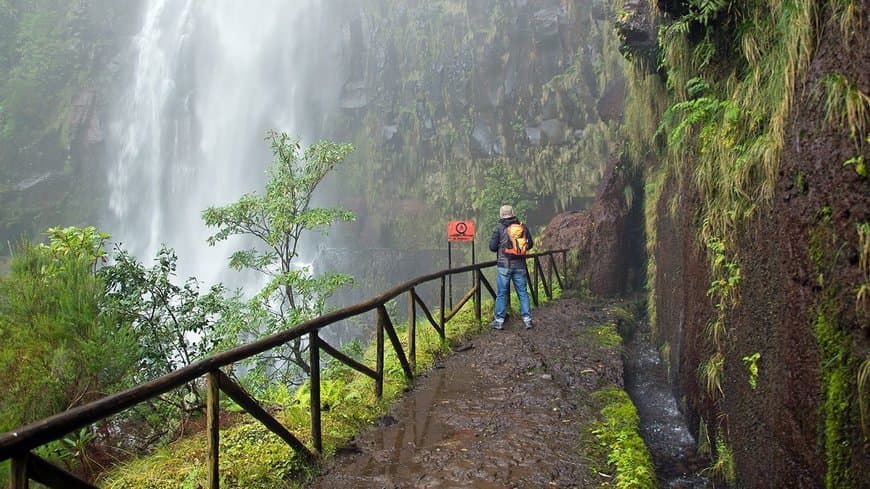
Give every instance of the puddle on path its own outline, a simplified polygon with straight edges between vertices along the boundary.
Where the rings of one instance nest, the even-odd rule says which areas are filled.
[[[625,387],[637,408],[640,417],[641,433],[650,451],[658,475],[660,487],[674,489],[712,488],[712,484],[708,479],[700,474],[701,470],[709,465],[709,461],[697,456],[697,444],[688,427],[685,419],[671,390],[665,367],[661,361],[658,353],[650,341],[648,331],[638,330],[626,344],[626,357],[624,361],[625,375]]]
[[[445,369],[437,369],[429,374],[433,388],[422,392],[391,415],[379,420],[379,425],[387,425],[381,429],[377,438],[373,440],[374,448],[373,454],[361,463],[363,473],[376,473],[381,472],[386,480],[404,479],[413,474],[425,474],[428,468],[415,461],[415,449],[425,449],[443,444],[450,435],[449,430],[433,416],[433,411],[439,407],[433,401],[442,397],[442,393],[447,390],[447,373]],[[396,418],[404,421],[397,423]]]

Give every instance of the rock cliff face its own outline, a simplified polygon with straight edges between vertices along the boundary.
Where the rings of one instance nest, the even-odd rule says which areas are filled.
[[[571,249],[572,255],[569,272],[578,282],[570,285],[586,288],[594,294],[604,296],[617,296],[642,288],[644,255],[643,222],[641,212],[642,192],[636,174],[622,161],[614,158],[608,165],[595,199],[589,209],[559,214],[550,221],[545,230],[542,239],[543,249]]]
[[[591,198],[610,154],[616,149],[616,125],[622,110],[623,70],[608,10],[602,1],[526,0],[410,1],[368,0],[361,2],[339,2],[343,25],[342,69],[346,78],[333,137],[355,142],[357,163],[341,174],[343,203],[364,218],[352,233],[371,245],[430,245],[433,239],[443,239],[443,226],[430,225],[451,218],[477,218],[495,212],[475,204],[488,168],[506,166],[524,179],[526,195],[538,201],[542,211],[527,217],[533,227],[540,226],[558,210],[578,208]],[[426,219],[407,210],[423,209]]]
[[[737,15],[752,12],[752,4],[735,1],[728,12],[699,10],[692,3],[630,1],[615,16],[623,54],[635,65],[628,77],[623,132],[626,137],[623,164],[644,174],[650,320],[673,383],[701,445],[717,460],[712,475],[733,487],[868,487],[870,374],[870,187],[866,166],[870,125],[870,63],[867,27],[868,1],[847,2],[835,9],[793,4],[779,14],[800,16],[806,23],[767,24],[751,33],[735,29]],[[545,246],[575,249],[574,269],[593,293],[618,294],[631,282],[631,261],[642,254],[625,243],[634,220],[631,208],[622,197],[639,188],[610,165],[594,203],[587,210],[558,215],[547,225]],[[744,113],[763,121],[748,138],[731,147],[727,138],[741,139],[740,129],[729,129]],[[741,50],[718,49],[767,37],[767,46],[742,45]],[[753,69],[776,81],[758,82],[744,76]],[[763,133],[765,153],[746,152]],[[736,67],[732,87],[717,79]],[[776,87],[765,99],[748,92]],[[730,170],[758,164],[751,173]],[[672,110],[663,111],[660,96]],[[663,36],[653,35],[661,23]],[[705,63],[695,61],[707,52]]]
[[[717,475],[734,487],[868,487],[868,413],[870,358],[870,314],[868,258],[870,250],[870,181],[863,163],[870,157],[866,138],[870,127],[870,59],[867,55],[870,24],[849,20],[867,18],[868,1],[847,2],[855,17],[836,9],[801,7],[809,20],[809,47],[779,52],[769,46],[760,47],[755,59],[751,49],[711,57],[712,69],[680,72],[677,53],[739,42],[739,34],[727,27],[737,21],[729,15],[750,10],[747,3],[735,2],[730,13],[717,13],[718,40],[705,45],[704,24],[687,22],[686,46],[671,44],[660,76],[671,84],[670,103],[683,102],[681,115],[691,113],[689,151],[643,164],[647,190],[655,193],[647,200],[650,306],[654,329],[673,382],[696,429],[702,445],[710,448],[724,470]],[[712,75],[744,63],[749,66],[771,62],[766,74],[787,80],[770,103],[777,107],[784,101],[785,112],[759,114],[766,121],[785,115],[771,138],[782,137],[782,147],[767,177],[757,173],[745,177],[770,186],[738,198],[752,204],[720,221],[712,219],[726,200],[717,189],[745,192],[737,179],[722,187],[702,184],[717,143],[708,142],[742,114],[728,111],[729,103],[738,103],[746,93],[715,92]],[[627,34],[628,53],[649,52],[646,38]],[[672,24],[693,14],[674,5],[660,5]],[[591,213],[578,228],[581,232],[608,226],[608,214],[596,220]],[[749,162],[736,146],[721,158],[732,168]],[[803,69],[780,71],[772,68],[781,55]],[[668,141],[659,140],[658,156],[680,142],[667,131]],[[691,93],[691,77],[711,85],[700,95]],[[847,115],[849,96],[859,114]],[[776,35],[793,36],[796,23]],[[625,20],[630,32],[643,32]],[[576,246],[584,251],[590,246],[581,240]],[[721,118],[709,115],[724,107]]]
[[[93,221],[102,200],[104,173],[102,169],[105,112],[110,90],[119,82],[120,53],[134,30],[142,0],[89,0],[78,2],[46,2],[36,5],[29,2],[11,2],[0,11],[0,208],[0,240],[4,245],[0,254],[6,254],[21,237],[34,238],[48,227]]]

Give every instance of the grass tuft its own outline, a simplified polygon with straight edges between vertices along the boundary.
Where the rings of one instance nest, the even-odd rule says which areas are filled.
[[[830,73],[819,82],[824,85],[825,99],[824,105],[825,109],[825,119],[828,124],[840,128],[848,128],[850,136],[855,142],[860,144],[860,138],[866,133],[870,119],[870,98],[859,89],[853,82],[849,80],[841,73]]]
[[[633,403],[625,391],[613,387],[597,391],[592,395],[596,402],[603,406],[600,410],[601,420],[592,427],[592,432],[601,448],[607,451],[607,460],[609,467],[614,473],[614,487],[622,489],[651,489],[657,487],[655,473],[650,454],[638,432],[639,424],[639,416]]]

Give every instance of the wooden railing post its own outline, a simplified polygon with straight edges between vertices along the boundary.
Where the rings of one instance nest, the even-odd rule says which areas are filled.
[[[42,485],[40,487],[71,489],[97,489],[97,487],[86,481],[47,461],[32,453],[27,456],[27,478]]]
[[[552,287],[552,273],[554,269],[556,269],[556,264],[555,257],[551,254],[549,258],[551,263],[550,270],[550,275],[549,279]],[[558,270],[555,271],[555,278],[561,289],[564,289],[564,286]]]
[[[219,489],[219,485],[220,481],[219,476],[219,378],[216,372],[212,371],[207,374],[206,391],[207,416],[206,420],[207,428],[207,483],[209,489]]]
[[[473,272],[473,286],[475,291],[474,295],[475,311],[475,318],[478,323],[480,323],[482,319],[481,302],[482,297],[481,288],[481,284],[480,277],[481,271],[478,269]]]
[[[320,350],[318,330],[313,330],[309,334],[310,372],[310,400],[311,422],[311,431],[314,448],[317,453],[322,453],[321,403],[320,360]]]
[[[444,275],[441,276],[440,297],[440,322],[439,320],[440,329],[439,333],[442,341],[446,340],[445,315],[446,314],[445,307],[445,284],[446,280]]]
[[[403,349],[397,334],[385,306],[382,305],[378,307],[378,323],[382,326],[391,342],[394,351],[408,381],[413,380],[413,372],[410,365],[407,360]]]
[[[546,272],[548,282],[551,284],[553,283],[553,268],[555,267],[555,263],[553,259],[553,255],[549,254],[547,258],[548,258],[547,274]]]
[[[537,284],[532,282],[532,276],[529,272],[527,264],[527,260],[524,260],[524,267],[526,276],[526,280],[528,292],[531,296],[534,307],[539,307],[539,303],[537,291]],[[535,277],[537,277],[537,273],[535,273]]]
[[[548,299],[548,300],[552,300],[553,296],[552,295],[552,284],[547,282],[544,276],[544,274],[542,274],[541,278],[544,291]]]
[[[376,369],[377,377],[375,380],[375,393],[378,398],[381,398],[383,394],[384,370],[384,326],[381,321],[377,321],[376,332]],[[444,289],[442,285],[442,294]]]
[[[408,293],[408,323],[409,361],[412,370],[416,371],[416,304],[414,298],[414,289],[412,286]]]
[[[534,293],[536,298],[539,297],[539,284],[540,266],[538,257],[536,256],[534,259],[534,277],[533,281],[534,285]]]
[[[29,454],[15,457],[11,459],[10,489],[29,489],[29,478],[27,468],[27,461]]]

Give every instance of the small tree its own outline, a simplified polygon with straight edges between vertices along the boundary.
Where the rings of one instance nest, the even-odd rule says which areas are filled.
[[[240,300],[234,295],[228,294],[223,285],[214,285],[204,292],[196,278],[191,277],[180,283],[175,279],[177,256],[172,249],[162,247],[155,258],[153,267],[147,268],[128,252],[119,248],[113,254],[111,264],[100,269],[99,274],[107,286],[101,308],[132,327],[138,347],[137,367],[127,379],[128,385],[139,384],[186,366],[213,353],[218,346],[223,344],[223,333],[230,328],[222,325],[236,319]],[[173,390],[125,412],[123,419],[125,435],[124,443],[134,451],[147,450],[160,441],[173,438],[178,430],[183,430],[185,422],[202,411],[204,406],[200,385],[193,381],[181,389]]]
[[[311,207],[313,194],[326,175],[352,151],[352,145],[322,141],[302,151],[300,143],[286,134],[270,131],[266,137],[275,156],[264,195],[246,194],[236,202],[224,207],[211,207],[202,212],[206,225],[219,229],[207,242],[212,245],[235,235],[254,237],[259,243],[259,248],[235,251],[230,259],[230,266],[235,270],[252,269],[266,276],[269,281],[249,303],[249,321],[238,324],[237,336],[256,337],[287,329],[323,313],[326,299],[338,288],[352,280],[348,275],[334,274],[314,277],[307,267],[297,266],[299,240],[306,231],[319,230],[325,234],[327,227],[337,221],[352,221],[355,215],[343,209]],[[300,338],[283,348],[274,350],[269,357],[261,357],[254,366],[253,372],[265,380],[279,377],[286,382],[295,382],[299,367],[308,374],[309,366],[304,356],[307,346]]]
[[[496,165],[486,170],[484,178],[484,187],[476,196],[473,202],[474,209],[478,215],[482,225],[481,229],[487,238],[499,220],[498,213],[500,206],[504,204],[509,204],[513,206],[515,214],[521,221],[525,221],[526,213],[536,206],[536,201],[524,188],[524,182],[516,173],[501,165]]]
[[[186,366],[212,353],[222,341],[220,324],[227,319],[222,318],[233,309],[234,297],[228,295],[224,285],[213,285],[203,294],[198,280],[192,277],[179,284],[174,281],[178,258],[172,249],[162,247],[155,258],[155,264],[150,270],[122,248],[115,251],[112,265],[101,269],[100,274],[106,282],[107,289],[103,307],[132,325],[141,349],[140,365],[133,383],[144,382]],[[193,386],[189,386],[189,398],[200,399]]]

